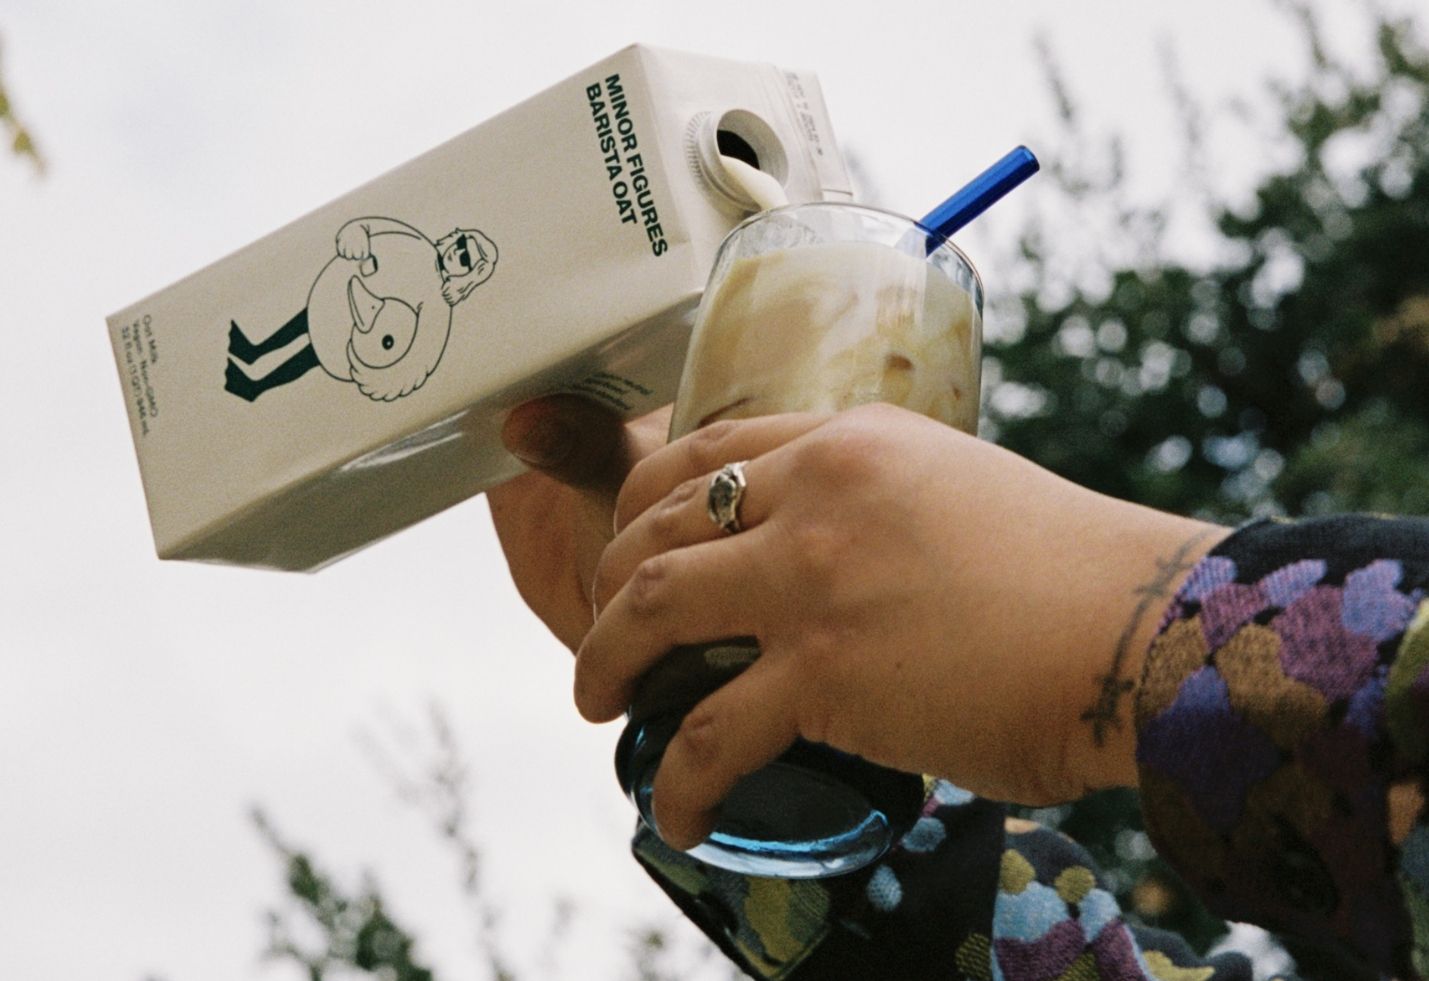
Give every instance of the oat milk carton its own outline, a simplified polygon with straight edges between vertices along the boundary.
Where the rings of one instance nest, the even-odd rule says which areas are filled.
[[[817,82],[811,74],[634,45],[108,319],[159,556],[294,570],[315,569],[486,489],[521,469],[499,445],[499,427],[509,408],[540,393],[579,391],[631,417],[671,401],[694,314],[717,246],[727,231],[757,207],[727,163],[731,157],[777,180],[791,202],[850,198],[850,187]]]

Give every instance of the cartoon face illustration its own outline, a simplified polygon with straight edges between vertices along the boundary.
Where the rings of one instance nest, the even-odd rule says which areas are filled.
[[[487,264],[478,239],[463,232],[458,232],[446,240],[446,246],[438,259],[439,269],[449,278],[456,276],[463,276],[473,271],[480,264]]]
[[[494,272],[499,253],[494,242],[480,231],[472,229],[456,229],[436,243],[438,255],[437,265],[443,281],[442,292],[447,302],[453,306],[465,299],[475,288],[485,282]]]

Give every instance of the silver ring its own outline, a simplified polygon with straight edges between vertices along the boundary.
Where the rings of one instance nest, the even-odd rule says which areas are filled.
[[[747,483],[743,468],[748,461],[729,463],[715,473],[710,482],[707,501],[707,512],[714,523],[727,534],[733,534],[741,530],[738,512]]]

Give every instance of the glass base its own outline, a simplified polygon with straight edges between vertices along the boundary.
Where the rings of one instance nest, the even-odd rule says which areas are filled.
[[[799,741],[777,761],[742,779],[723,802],[715,829],[706,840],[687,854],[711,865],[738,873],[779,878],[820,878],[852,872],[879,859],[915,822],[926,798],[922,777],[890,770],[825,746]],[[663,751],[680,720],[628,725],[616,753],[617,775],[648,827],[655,829],[652,785]]]

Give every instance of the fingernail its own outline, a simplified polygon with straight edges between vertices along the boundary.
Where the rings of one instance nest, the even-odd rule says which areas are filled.
[[[569,427],[558,421],[550,418],[542,418],[533,422],[509,449],[513,454],[528,465],[536,467],[551,467],[561,462],[569,456],[575,444],[574,433]]]

